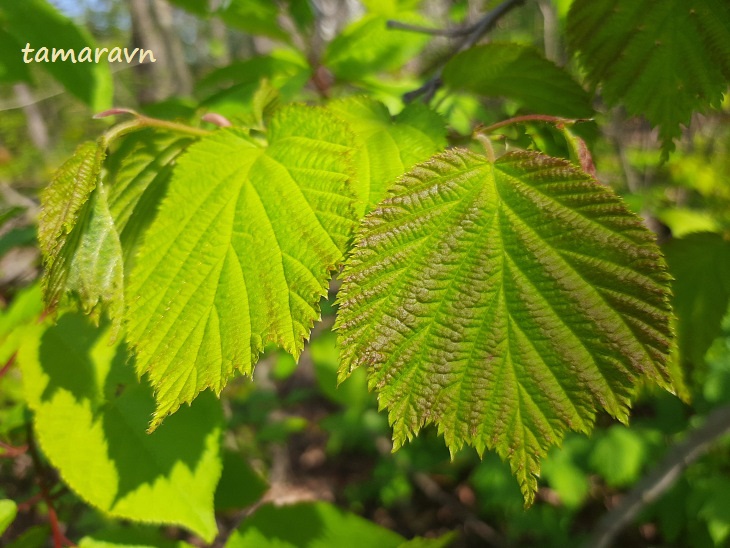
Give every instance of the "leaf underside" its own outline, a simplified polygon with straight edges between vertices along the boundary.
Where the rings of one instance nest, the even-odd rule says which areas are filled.
[[[652,235],[611,191],[564,161],[533,153],[509,153],[492,164],[484,157],[465,150],[451,150],[415,167],[392,188],[389,196],[364,220],[345,268],[337,324],[341,337],[341,380],[359,365],[368,366],[370,388],[377,389],[381,408],[388,408],[396,449],[428,423],[435,423],[452,453],[468,443],[481,453],[492,448],[510,463],[528,503],[533,502],[540,460],[551,445],[559,443],[568,429],[589,432],[599,408],[626,422],[636,379],[651,379],[669,390],[673,389],[665,366],[670,342],[668,275]]]
[[[136,351],[138,373],[147,373],[154,387],[158,405],[150,428],[154,429],[164,417],[208,387],[219,393],[236,370],[248,375],[266,343],[275,343],[297,358],[314,322],[319,316],[318,301],[326,292],[330,274],[340,263],[355,220],[352,160],[354,140],[346,125],[322,109],[292,105],[277,112],[270,123],[267,147],[251,139],[243,131],[221,130],[191,146],[179,162],[157,216],[150,227],[129,278],[127,315],[128,339]]]
[[[622,102],[631,114],[643,116],[658,129],[665,156],[674,149],[673,140],[681,136],[681,125],[689,125],[692,113],[710,107],[719,108],[730,81],[730,3],[724,0],[575,0],[568,15],[568,41],[577,52],[593,85],[601,83],[603,96],[611,106]]]

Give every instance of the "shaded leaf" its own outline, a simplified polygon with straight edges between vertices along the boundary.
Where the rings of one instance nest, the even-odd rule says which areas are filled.
[[[538,114],[547,114],[573,118],[589,118],[594,115],[590,95],[564,70],[545,58],[533,48],[511,43],[491,43],[466,50],[453,57],[444,68],[442,77],[445,84],[457,90],[465,90],[483,95],[505,97],[516,101],[527,111]]]
[[[482,156],[463,150],[452,150],[418,166],[399,180],[388,196],[362,223],[345,269],[337,325],[341,339],[341,379],[358,366],[368,366],[369,386],[378,390],[380,406],[388,409],[396,449],[428,423],[435,423],[453,453],[466,443],[475,446],[480,454],[492,448],[512,465],[528,504],[533,500],[540,460],[550,446],[559,443],[568,429],[589,432],[599,408],[625,422],[637,378],[645,378],[672,389],[665,365],[670,344],[668,276],[652,235],[612,192],[564,161],[528,152],[506,154],[493,165]]]
[[[244,520],[240,527],[233,533],[226,544],[226,548],[290,548],[329,548],[337,546],[346,546],[354,548],[369,548],[376,546],[383,548],[396,548],[406,540],[396,533],[383,528],[356,515],[344,511],[330,504],[323,502],[303,503],[278,508],[272,505],[263,505],[251,516]]]
[[[276,112],[270,125],[267,147],[238,130],[221,130],[191,146],[179,162],[157,216],[150,228],[129,279],[129,294],[134,296],[127,310],[128,339],[136,349],[138,372],[147,372],[155,389],[158,403],[152,426],[209,386],[219,393],[236,370],[249,375],[264,346],[271,341],[297,357],[314,321],[319,318],[318,299],[326,294],[329,274],[339,264],[354,222],[352,171],[353,138],[344,124],[322,109],[292,105]]]
[[[85,48],[90,48],[93,56],[95,45],[91,37],[85,29],[76,25],[45,0],[0,0],[0,9],[5,21],[5,31],[24,47],[28,44],[37,51],[29,55],[33,60],[41,48],[48,48],[48,62],[40,62],[35,64],[51,74],[65,89],[88,105],[95,111],[100,111],[110,106],[113,93],[113,87],[111,73],[108,63],[76,62],[58,60],[52,63],[52,49],[72,50],[78,55]],[[22,56],[19,50],[16,55]]]
[[[68,486],[87,502],[112,516],[144,522],[175,524],[183,526],[210,542],[217,532],[213,511],[213,495],[221,470],[219,451],[222,415],[219,404],[213,396],[199,399],[194,406],[184,409],[152,435],[144,433],[155,404],[150,387],[136,379],[123,346],[109,344],[109,330],[91,327],[82,315],[61,316],[56,326],[38,325],[28,333],[18,354],[18,362],[22,370],[26,400],[34,415],[34,428],[40,447]]]
[[[678,319],[677,326],[677,342],[681,364],[691,369],[704,365],[705,354],[715,338],[719,336],[722,330],[722,320],[730,304],[730,242],[724,239],[721,235],[712,233],[698,233],[689,235],[683,238],[670,240],[663,248],[673,279],[673,307]]]
[[[681,136],[681,125],[689,125],[692,112],[719,107],[730,80],[730,4],[725,0],[650,0],[639,2],[632,0],[574,0],[568,16],[568,39],[571,47],[576,50],[591,82],[595,85],[602,84],[602,96],[611,106],[622,102],[631,114],[646,117],[653,126],[658,127],[665,158],[674,148],[673,140]]]
[[[391,117],[386,106],[381,103],[364,97],[353,97],[328,103],[328,107],[349,124],[360,142],[359,168],[360,182],[358,189],[358,197],[361,204],[358,213],[362,214],[372,208],[383,198],[388,187],[398,177],[417,163],[426,160],[446,147],[445,126],[443,119],[424,105],[417,103],[409,104],[397,117]]]

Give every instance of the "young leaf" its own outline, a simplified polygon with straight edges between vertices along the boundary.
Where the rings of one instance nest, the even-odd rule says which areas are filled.
[[[341,339],[341,379],[361,364],[369,367],[369,387],[378,389],[380,406],[388,409],[396,449],[428,423],[435,423],[453,453],[467,442],[481,453],[492,448],[510,463],[528,503],[534,499],[540,458],[571,429],[588,433],[600,408],[625,422],[637,378],[651,379],[667,389],[672,388],[665,365],[670,344],[668,276],[652,235],[611,191],[562,160],[528,152],[509,153],[492,164],[484,157],[465,150],[451,150],[415,167],[392,188],[390,194],[362,223],[344,273],[337,326]]]
[[[0,534],[1,536],[12,523],[17,515],[17,506],[14,501],[7,499],[0,499]]]
[[[518,101],[527,111],[538,114],[547,114],[572,118],[589,118],[594,115],[590,95],[564,70],[545,58],[533,48],[511,43],[493,43],[472,48],[457,54],[445,66],[442,77],[445,84],[455,89],[471,91],[482,95],[506,97]]]
[[[155,402],[150,387],[137,381],[122,345],[109,346],[109,330],[91,327],[82,315],[66,315],[61,317],[55,326],[37,325],[28,333],[18,354],[18,360],[23,376],[26,401],[34,413],[34,430],[43,452],[58,470],[65,483],[87,502],[112,516],[145,522],[175,524],[186,527],[211,543],[217,532],[213,511],[213,495],[221,470],[219,451],[222,416],[220,406],[213,396],[199,399],[193,406],[182,411],[151,435],[144,433]]]
[[[53,63],[53,49],[73,50],[77,56],[86,48],[90,48],[92,57],[95,49],[93,41],[85,29],[76,25],[46,0],[0,0],[0,11],[6,24],[4,29],[25,48],[28,43],[35,52],[27,54],[33,61],[39,53],[43,59],[42,47],[48,49],[47,61],[39,60],[38,66],[48,72],[69,92],[98,112],[110,106],[113,93],[113,85],[109,63],[77,62],[64,62],[57,58]],[[14,53],[21,58],[24,54],[19,50]]]
[[[681,125],[689,125],[692,112],[703,111],[708,107],[719,107],[730,80],[730,4],[725,0],[648,0],[640,2],[633,0],[574,0],[568,16],[568,41],[577,52],[593,85],[601,83],[604,98],[611,106],[622,102],[631,114],[644,116],[658,128],[665,158],[674,148],[673,140],[681,136]]]
[[[434,154],[444,149],[446,145],[444,120],[421,103],[411,103],[396,117],[392,118],[386,106],[379,102],[363,97],[352,97],[331,102],[328,107],[351,126],[360,143],[359,167],[360,183],[358,188],[359,214],[368,211],[384,197],[388,186],[399,176],[417,163],[426,160]]]
[[[55,306],[65,292],[73,292],[78,296],[85,311],[98,312],[98,304],[108,305],[112,318],[120,318],[123,307],[123,272],[121,244],[107,202],[107,189],[100,179],[100,174],[105,151],[100,143],[88,142],[79,146],[73,156],[58,169],[51,183],[41,194],[42,210],[39,220],[38,238],[44,257],[45,272],[43,282],[46,301],[49,306]]]
[[[326,292],[330,272],[339,264],[354,223],[353,193],[351,189],[353,138],[344,123],[322,109],[292,105],[276,112],[271,123],[266,147],[237,130],[221,130],[195,144],[181,157],[157,216],[148,231],[129,280],[128,339],[136,350],[138,372],[147,372],[154,387],[158,403],[151,428],[156,427],[165,416],[209,386],[219,393],[236,370],[249,375],[263,346],[271,341],[297,357],[313,323],[319,316],[318,301]]]

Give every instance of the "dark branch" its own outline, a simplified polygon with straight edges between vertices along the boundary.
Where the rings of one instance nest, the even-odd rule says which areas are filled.
[[[656,500],[671,487],[687,467],[710,449],[712,443],[722,436],[730,432],[730,405],[725,405],[714,410],[707,418],[704,424],[693,432],[683,441],[674,447],[654,471],[640,481],[622,500],[619,505],[603,516],[591,536],[584,545],[587,548],[607,548],[612,545],[615,538],[627,525],[633,521],[643,508]]]
[[[444,30],[424,28],[391,21],[388,22],[388,28],[397,28],[430,34],[438,34],[446,36],[462,37],[436,70],[433,76],[417,89],[407,93],[403,97],[404,101],[408,103],[419,97],[423,97],[424,102],[429,102],[433,97],[442,84],[441,75],[444,67],[448,61],[458,53],[473,46],[491,30],[499,20],[516,7],[523,4],[526,0],[505,0],[504,2],[486,14],[475,23],[462,29],[452,30]]]

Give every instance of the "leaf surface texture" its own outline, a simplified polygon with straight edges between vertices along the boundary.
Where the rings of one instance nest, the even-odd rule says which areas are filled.
[[[248,137],[242,130],[221,130],[191,146],[180,159],[157,217],[153,221],[130,276],[127,317],[128,339],[136,350],[138,372],[147,372],[156,392],[158,404],[152,426],[207,387],[219,392],[236,370],[248,375],[265,344],[274,342],[297,358],[314,321],[319,317],[318,301],[326,292],[330,274],[340,263],[355,220],[352,159],[354,139],[346,125],[322,109],[292,105],[277,112],[271,121],[267,145]]]
[[[529,152],[507,154],[493,164],[481,155],[459,149],[440,154],[403,176],[380,205],[366,217],[357,234],[354,249],[345,268],[337,323],[341,344],[341,379],[358,366],[368,367],[369,386],[378,390],[380,406],[388,409],[396,449],[428,423],[435,423],[453,453],[465,443],[475,446],[480,453],[492,448],[510,463],[528,503],[534,499],[540,460],[551,445],[559,443],[567,430],[589,431],[600,408],[625,422],[636,381],[644,377],[672,389],[666,365],[670,336],[668,275],[652,236],[614,193],[564,161]]]

